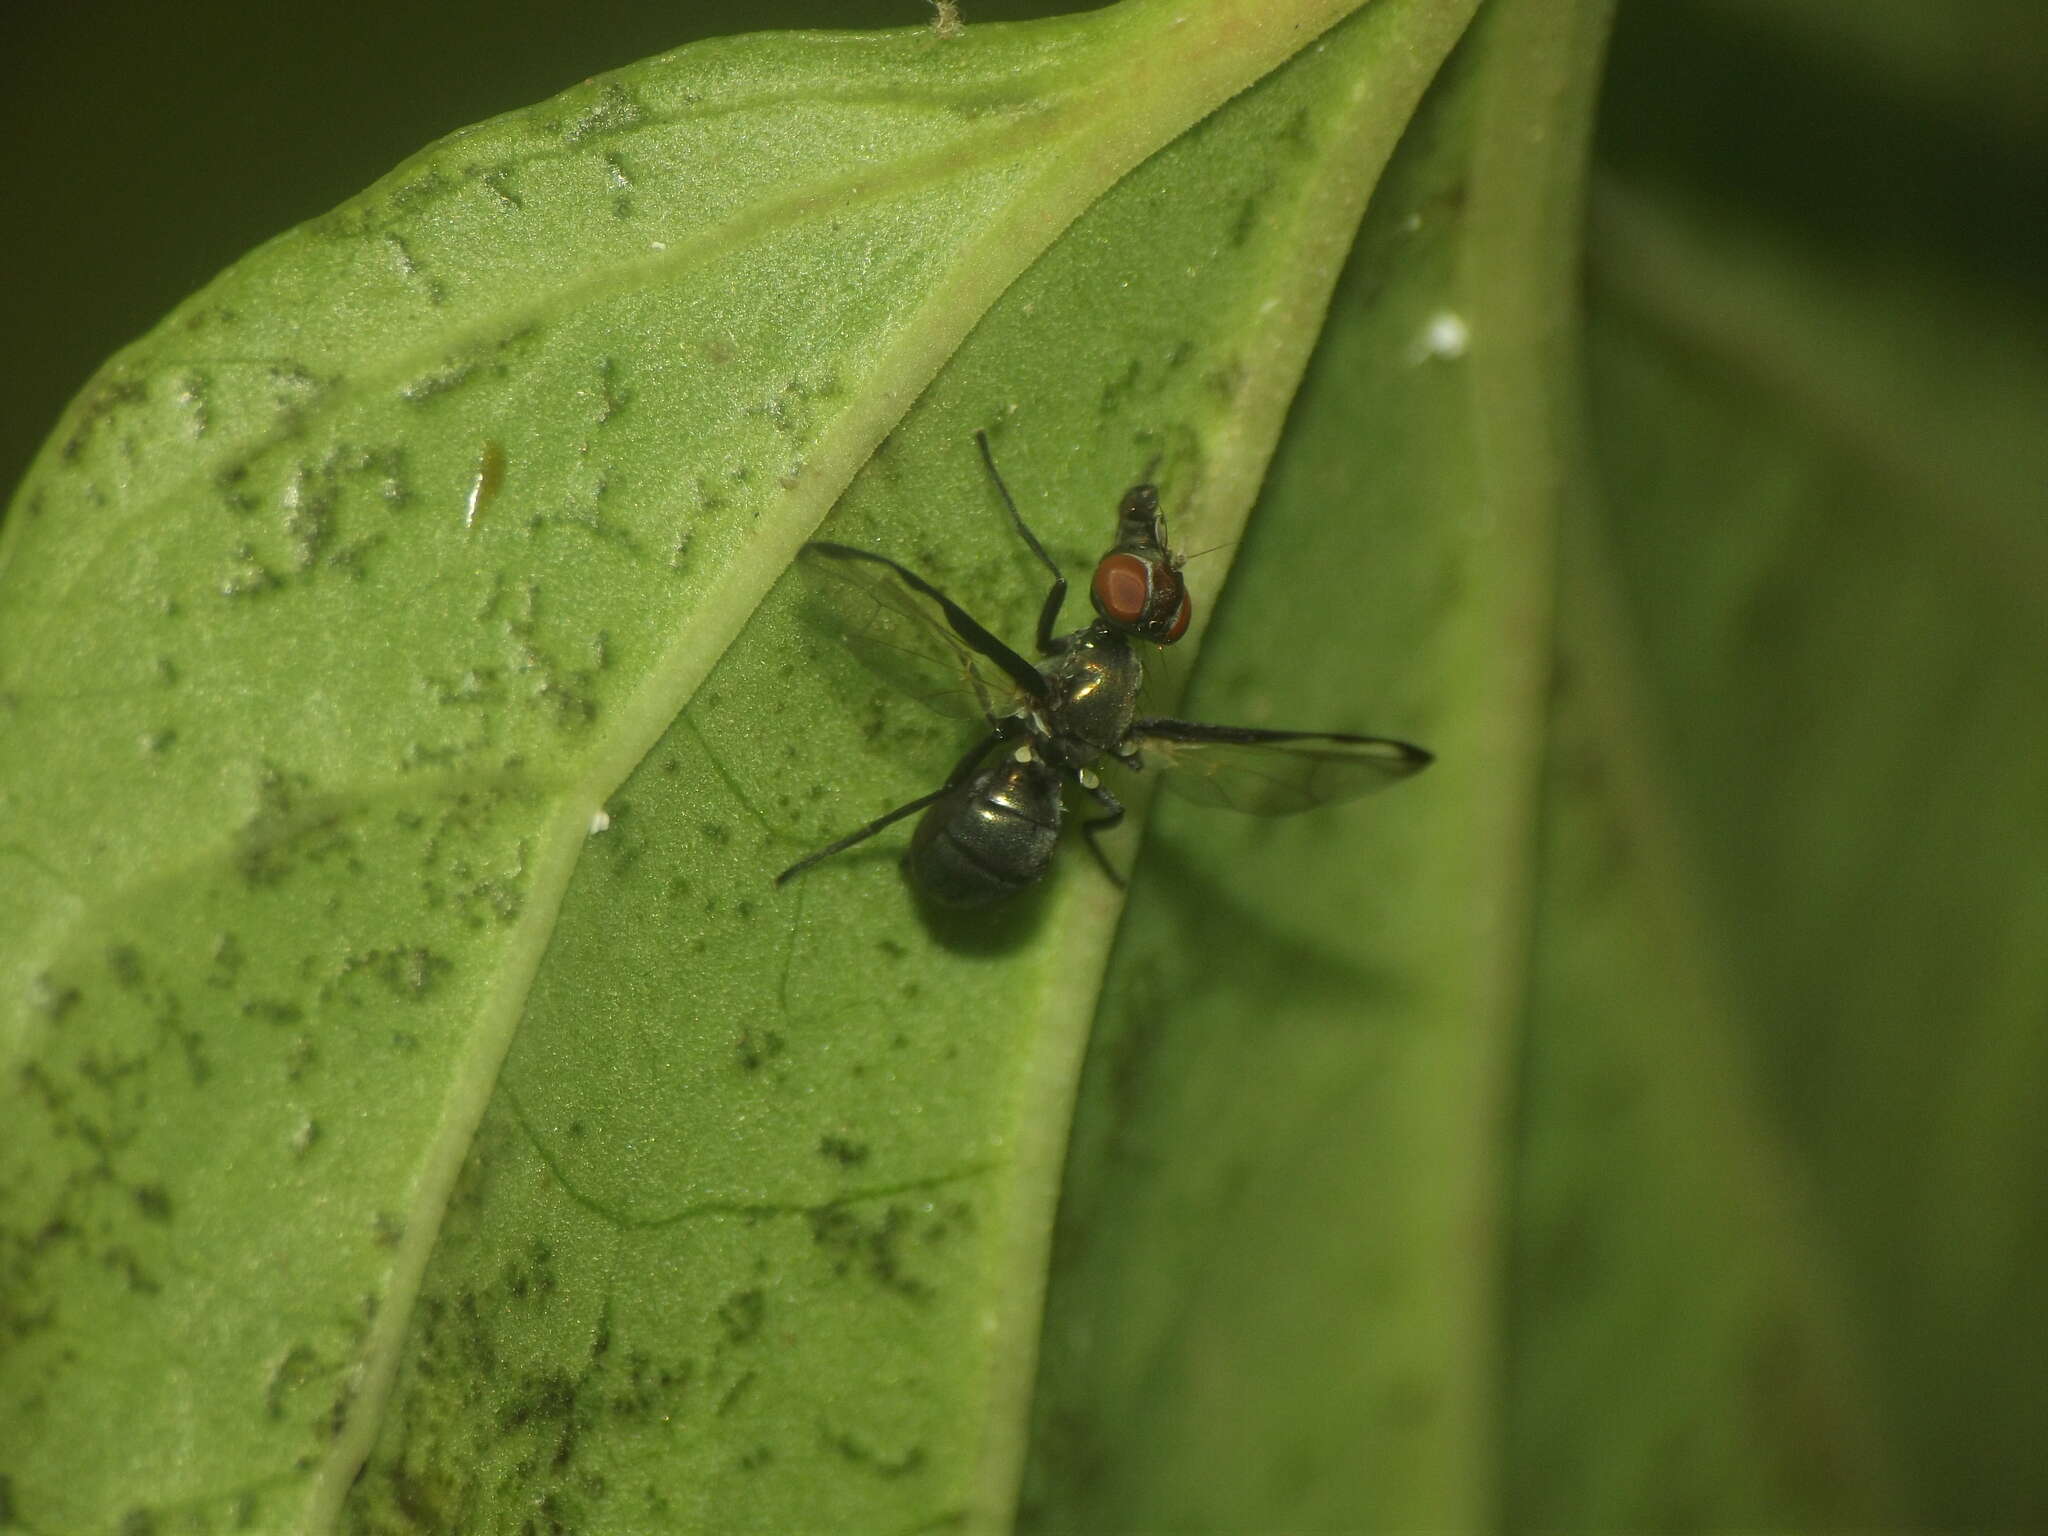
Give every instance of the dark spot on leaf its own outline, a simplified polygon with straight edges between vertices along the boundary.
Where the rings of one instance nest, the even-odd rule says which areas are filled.
[[[869,1154],[868,1146],[838,1136],[826,1135],[820,1139],[818,1149],[821,1155],[846,1167],[859,1166],[867,1161]]]
[[[388,949],[375,949],[346,957],[337,971],[337,984],[345,984],[355,976],[365,974],[375,978],[393,996],[408,1002],[421,1001],[431,993],[441,977],[453,970],[453,962],[420,945]],[[408,1034],[406,1040],[416,1043]]]
[[[737,1345],[748,1342],[758,1335],[765,1319],[766,1301],[764,1292],[758,1288],[750,1288],[730,1295],[718,1308],[717,1317],[729,1343]]]
[[[400,397],[410,403],[423,403],[458,389],[470,381],[475,372],[476,365],[471,361],[446,363],[400,387]]]
[[[767,1061],[782,1054],[785,1048],[785,1041],[778,1032],[771,1030],[747,1030],[739,1036],[735,1048],[741,1067],[748,1072],[757,1070]]]
[[[757,1373],[750,1369],[741,1374],[727,1389],[720,1399],[714,1410],[717,1417],[728,1416],[755,1381]]]
[[[891,1204],[877,1220],[865,1221],[850,1207],[832,1204],[811,1210],[809,1217],[814,1242],[826,1254],[835,1274],[842,1275],[860,1271],[886,1289],[918,1302],[930,1299],[930,1287],[903,1271],[900,1251],[912,1217],[904,1207]]]
[[[144,381],[115,374],[104,374],[89,385],[80,400],[80,412],[77,423],[66,438],[60,451],[66,462],[78,458],[94,436],[128,408],[143,403],[148,397]]]
[[[509,1261],[503,1270],[500,1285],[505,1294],[514,1300],[545,1299],[553,1296],[559,1291],[559,1280],[553,1265],[552,1248],[545,1242],[535,1238],[524,1254]]]
[[[131,1291],[139,1295],[155,1295],[160,1293],[161,1285],[142,1265],[134,1250],[124,1245],[117,1245],[104,1250],[100,1256],[103,1266],[119,1275]]]
[[[167,1191],[162,1185],[151,1184],[138,1186],[132,1192],[138,1211],[146,1219],[158,1222],[169,1222],[172,1212],[172,1201]]]
[[[109,948],[106,953],[107,965],[116,985],[125,990],[134,990],[142,984],[142,966],[139,951],[131,945],[116,945]]]
[[[600,88],[595,100],[562,125],[561,132],[565,142],[576,143],[586,139],[620,133],[639,125],[645,118],[646,112],[625,86],[616,81],[608,81]]]
[[[515,189],[513,183],[513,168],[505,165],[483,170],[471,168],[470,173],[509,211],[521,211],[524,206],[523,198]]]
[[[325,1432],[330,1440],[338,1440],[346,1430],[352,1407],[354,1394],[354,1384],[352,1380],[346,1380],[337,1392],[328,1409],[324,1426]]]
[[[912,1446],[900,1454],[892,1457],[881,1454],[851,1434],[827,1429],[821,1432],[825,1446],[850,1462],[886,1479],[895,1479],[921,1471],[926,1463],[926,1454],[922,1446]]]
[[[30,1008],[53,1024],[59,1023],[74,1009],[81,997],[79,989],[73,986],[59,985],[48,972],[40,972],[30,980],[28,991]]]
[[[1260,209],[1260,199],[1255,193],[1242,198],[1226,237],[1229,244],[1234,248],[1241,248],[1248,244],[1259,223]]]
[[[976,1225],[974,1206],[963,1200],[954,1200],[946,1203],[923,1230],[922,1236],[927,1243],[937,1243],[963,1232],[972,1232]]]
[[[316,1373],[318,1362],[314,1350],[300,1342],[291,1346],[267,1376],[264,1389],[264,1410],[266,1418],[274,1421],[283,1419],[287,1398],[291,1393],[311,1381]]]
[[[243,598],[260,596],[275,590],[283,584],[281,578],[258,559],[252,545],[241,544],[233,551],[231,568],[220,582],[218,590],[222,596],[229,598]]]
[[[524,1428],[538,1421],[557,1421],[566,1419],[574,1410],[576,1398],[575,1381],[565,1373],[559,1370],[533,1373],[522,1378],[517,1388],[500,1407],[499,1425],[506,1430]]]

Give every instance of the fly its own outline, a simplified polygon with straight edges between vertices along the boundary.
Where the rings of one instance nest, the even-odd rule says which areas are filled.
[[[975,441],[1017,533],[1052,576],[1034,633],[1041,663],[1018,654],[929,581],[887,556],[826,540],[808,543],[800,555],[816,576],[830,579],[849,645],[932,707],[978,719],[984,731],[936,790],[897,807],[783,870],[777,885],[922,810],[903,863],[916,887],[939,905],[969,909],[993,905],[1038,881],[1050,866],[1063,816],[1063,791],[1074,786],[1104,812],[1080,823],[1091,851],[1114,883],[1123,883],[1097,839],[1124,819],[1125,807],[1095,772],[1099,761],[1164,772],[1167,786],[1198,802],[1256,814],[1286,814],[1362,794],[1415,773],[1433,761],[1427,750],[1387,738],[1214,725],[1140,714],[1145,665],[1141,645],[1170,646],[1185,634],[1193,611],[1153,484],[1134,485],[1119,504],[1116,541],[1098,562],[1089,586],[1095,622],[1062,635],[1058,620],[1069,589],[1065,575],[1023,519],[995,464],[985,431]]]

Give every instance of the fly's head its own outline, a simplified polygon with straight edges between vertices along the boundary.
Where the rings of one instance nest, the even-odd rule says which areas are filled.
[[[1170,549],[1156,487],[1142,483],[1126,493],[1119,507],[1117,542],[1097,565],[1089,590],[1097,614],[1113,628],[1160,645],[1168,645],[1183,637],[1191,616],[1191,605],[1180,572],[1184,560]]]

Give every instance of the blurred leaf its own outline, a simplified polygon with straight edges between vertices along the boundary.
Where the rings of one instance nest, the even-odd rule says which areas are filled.
[[[1630,174],[1603,187],[1594,233],[1594,462],[1578,447],[1562,288],[1573,111],[1539,114],[1557,143],[1484,131],[1551,90],[1583,105],[1584,53],[1542,46],[1554,21],[1489,6],[1426,102],[1375,200],[1279,453],[1197,686],[1197,713],[1265,721],[1411,719],[1410,688],[1441,763],[1388,815],[1333,843],[1329,818],[1267,830],[1158,810],[1084,1074],[1055,1257],[1027,1507],[1043,1530],[2036,1528],[2043,1523],[2048,1320],[2032,1298],[2048,1252],[2038,1173],[2048,1162],[2048,916],[2042,526],[2048,362],[2028,243],[2047,143],[2013,146],[2005,111],[1963,118],[1924,76],[1858,66],[1909,57],[1926,8],[1894,5],[1891,42],[1802,70],[1838,21],[1874,45],[1880,7],[1702,5],[1625,11],[1602,156]],[[1982,60],[2045,32],[2006,16],[1974,33],[1943,11],[1948,50]],[[1469,358],[1417,368],[1414,339],[1443,313],[1467,322]],[[1531,224],[1484,227],[1532,188]],[[1310,874],[1329,859],[1357,861],[1346,886]],[[1554,327],[1531,347],[1524,304]]]
[[[0,965],[14,1134],[4,1150],[5,1514],[38,1529],[267,1527],[868,1529],[1001,1521],[1013,1494],[1067,1106],[1118,899],[1094,871],[1065,869],[1037,899],[977,923],[921,919],[880,846],[773,894],[766,879],[799,851],[930,784],[957,746],[812,635],[770,585],[846,484],[837,535],[905,555],[1019,634],[1034,588],[967,445],[984,423],[1048,544],[1077,566],[1100,546],[1117,491],[1154,463],[1189,547],[1230,540],[1244,515],[1366,193],[1467,9],[1384,0],[1211,117],[1348,8],[1143,5],[1033,28],[728,41],[642,64],[431,148],[349,206],[256,252],[108,365],[68,414],[15,504],[0,553],[0,707],[5,709]]]
[[[1925,8],[1823,3],[1774,10],[1732,3],[1643,9],[1621,27],[1592,238],[1592,384],[1606,497],[1572,532],[1560,641],[1565,690],[1560,772],[1606,785],[1610,855],[1655,870],[1657,984],[1697,1002],[1660,1032],[1639,1002],[1614,1022],[1668,1065],[1667,1082],[1601,1065],[1592,1030],[1545,1033],[1526,1074],[1525,1236],[1517,1477],[1530,1523],[2029,1529],[2048,1521],[2048,1319],[2033,1299],[2048,1253],[2039,1177],[2048,1158],[2048,966],[2036,938],[2048,916],[2044,584],[2048,326],[2035,260],[2048,136],[1926,84],[1970,56],[1987,83],[2048,52],[2048,24],[1997,2],[1944,10],[1940,51],[1916,53]],[[1680,1093],[1750,1190],[1731,1223],[1696,1217],[1697,1162],[1666,1155]],[[1770,80],[1815,78],[1813,39],[1852,34],[1797,124]],[[1727,138],[1673,102],[1711,62]],[[1626,1308],[1609,1304],[1616,1274],[1656,1275],[1642,1255],[1663,1253],[1670,1272]],[[1739,194],[1757,130],[1784,146],[1754,198]],[[1552,934],[1598,917],[1581,888],[1556,900]],[[1684,1271],[1687,1232],[1727,1257]],[[1796,1283],[1758,1287],[1769,1254]],[[1828,1323],[1800,1337],[1801,1303]]]

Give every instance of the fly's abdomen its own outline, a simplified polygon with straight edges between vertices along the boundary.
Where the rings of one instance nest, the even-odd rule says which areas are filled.
[[[1060,780],[1045,764],[1006,758],[933,804],[921,817],[904,861],[915,884],[934,902],[950,907],[975,908],[1000,902],[1041,878],[1053,857],[1061,818]]]

